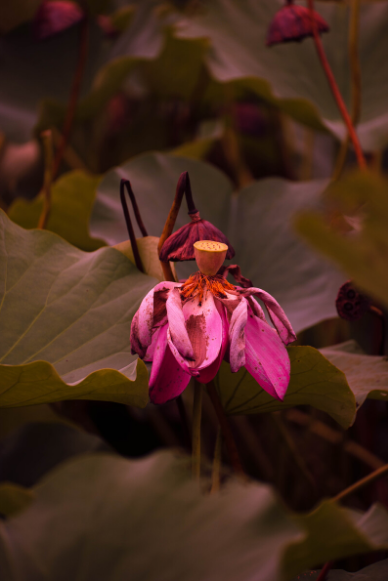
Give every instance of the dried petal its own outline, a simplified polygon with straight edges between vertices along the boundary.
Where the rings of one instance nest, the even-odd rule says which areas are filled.
[[[84,14],[79,5],[74,2],[63,0],[57,0],[53,1],[43,1],[36,13],[33,24],[33,32],[36,39],[41,40],[54,36],[76,24],[84,18]]]
[[[163,262],[172,261],[186,261],[195,260],[193,243],[202,240],[210,240],[223,243],[229,247],[226,256],[227,259],[232,259],[235,253],[233,248],[227,238],[222,232],[209,222],[200,218],[198,211],[194,214],[190,214],[191,219],[191,223],[185,225],[179,229],[166,240],[161,250],[159,257]]]
[[[289,3],[279,10],[276,14],[269,27],[266,42],[267,46],[271,46],[275,44],[294,41],[299,42],[304,38],[309,36],[313,36],[313,30],[310,10],[305,7]],[[329,27],[325,20],[314,10],[313,15],[319,33],[328,32]]]

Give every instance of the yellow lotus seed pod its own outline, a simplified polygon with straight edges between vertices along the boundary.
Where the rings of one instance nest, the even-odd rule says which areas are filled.
[[[196,242],[193,244],[195,257],[198,267],[201,273],[207,276],[215,276],[222,265],[225,259],[228,248],[226,244],[220,242],[208,240],[202,240]]]

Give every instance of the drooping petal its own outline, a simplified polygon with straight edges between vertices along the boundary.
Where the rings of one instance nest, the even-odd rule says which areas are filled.
[[[183,371],[193,376],[198,376],[199,372],[194,370],[190,368],[188,364],[188,360],[183,357],[176,347],[171,337],[170,329],[168,329],[167,334],[167,339],[168,345],[177,363],[179,364]]]
[[[260,386],[272,396],[280,400],[284,398],[290,379],[290,360],[285,346],[279,336],[277,332],[273,329],[264,321],[255,316],[252,311],[248,308],[248,317],[245,329],[245,334],[246,340],[245,345],[246,361],[245,366],[248,371],[260,385]]]
[[[207,367],[203,369],[199,372],[198,381],[204,384],[209,382],[214,379],[227,352],[229,345],[229,325],[226,310],[224,305],[222,301],[216,299],[214,301],[220,316],[222,324],[222,339],[221,348],[219,353],[216,359]]]
[[[267,292],[258,288],[253,287],[246,289],[246,293],[241,293],[245,296],[250,295],[258,296],[264,303],[268,311],[270,317],[281,338],[285,345],[287,345],[296,340],[296,336],[288,319],[285,313],[277,301]]]
[[[237,372],[241,367],[245,365],[246,360],[245,349],[245,328],[247,323],[248,309],[248,304],[245,298],[241,298],[241,299],[231,316],[229,332],[230,344],[230,349],[229,360],[232,372]],[[252,313],[251,316],[255,316]]]
[[[186,327],[186,323],[180,294],[178,289],[172,289],[169,293],[166,304],[168,322],[171,340],[178,351],[185,359],[191,360],[195,359],[193,347]]]
[[[172,354],[167,341],[167,335],[168,325],[166,324],[156,330],[155,334],[158,340],[155,348],[149,386],[150,390],[149,392],[151,401],[156,404],[162,404],[180,395],[187,386],[190,380],[191,376],[183,371]]]
[[[199,371],[211,365],[217,358],[220,352],[222,343],[222,332],[223,328],[222,321],[211,292],[206,292],[201,303],[197,298],[184,302],[183,309],[188,333],[194,352],[194,360],[187,363],[191,368]]]
[[[152,328],[154,324],[154,300],[155,294],[159,291],[167,291],[181,285],[178,283],[165,281],[157,285],[146,295],[141,304],[132,321],[130,339],[132,354],[137,353],[141,358],[145,357],[148,348],[151,343],[153,333]]]

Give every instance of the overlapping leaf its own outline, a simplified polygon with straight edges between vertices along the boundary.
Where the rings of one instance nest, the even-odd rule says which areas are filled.
[[[103,240],[90,237],[89,232],[89,221],[90,213],[94,203],[96,189],[100,178],[78,171],[73,171],[65,174],[55,182],[51,189],[51,208],[49,218],[46,226],[47,230],[54,232],[75,246],[86,251],[95,250],[105,245]],[[20,199],[16,200],[9,211],[9,217],[16,223],[23,227],[28,229],[37,227],[43,206],[43,193],[31,201]]]
[[[10,220],[1,212],[0,266],[0,324],[2,340],[0,346],[0,405],[7,407],[67,399],[98,399],[130,403],[144,407],[148,400],[148,375],[143,362],[134,360],[130,353],[129,340],[130,322],[142,298],[155,283],[154,279],[140,273],[123,254],[112,248],[103,248],[93,253],[85,253],[73,247],[54,234],[44,231],[25,231]]]
[[[288,351],[291,362],[291,379],[283,403],[272,397],[264,390],[243,367],[238,373],[231,373],[229,364],[223,363],[215,381],[225,410],[229,414],[247,414],[271,412],[301,405],[310,405],[331,415],[345,430],[354,422],[356,411],[356,401],[344,374],[327,360],[315,349],[311,347],[290,347]]]
[[[350,387],[354,394],[358,405],[362,404],[366,398],[388,400],[388,362],[386,356],[374,356],[366,355],[354,341],[349,341],[344,343],[327,348],[321,349],[321,353],[334,365],[345,374]]]
[[[343,281],[343,276],[309,250],[293,233],[290,220],[297,210],[320,207],[320,195],[327,181],[319,180],[297,184],[281,179],[270,179],[254,182],[234,196],[232,185],[225,175],[205,163],[190,159],[161,154],[149,153],[135,158],[105,175],[98,187],[98,192],[91,218],[91,234],[112,244],[125,240],[127,235],[118,194],[120,177],[131,180],[145,224],[150,234],[157,235],[161,233],[172,202],[177,181],[182,171],[189,171],[195,201],[202,217],[210,221],[225,233],[236,250],[236,257],[232,261],[240,264],[243,274],[251,279],[255,285],[271,293],[282,305],[297,331],[336,314],[334,303],[338,288]],[[193,262],[178,266],[178,274],[187,276],[197,268]],[[176,224],[177,228],[187,223],[186,206],[184,201]]]
[[[267,29],[277,10],[283,6],[282,0],[263,0],[259,2],[252,0],[217,0],[206,5],[206,9],[179,24],[179,36],[192,39],[205,38],[210,39],[211,47],[206,56],[207,65],[214,79],[220,82],[248,87],[266,99],[273,102],[301,121],[316,127],[323,126],[339,136],[344,136],[344,126],[318,58],[312,39],[308,39],[300,43],[289,43],[268,48],[265,45]],[[363,3],[360,10],[359,52],[360,56],[362,87],[362,111],[358,132],[364,148],[374,150],[387,144],[388,116],[386,112],[386,104],[388,96],[388,73],[384,64],[388,46],[388,38],[385,32],[388,19],[388,8],[385,3]],[[337,3],[319,3],[317,9],[330,26],[330,32],[322,37],[324,48],[344,99],[350,106],[350,69],[348,52],[349,4]]]
[[[50,474],[33,489],[35,500],[21,513],[0,524],[0,566],[10,580],[33,581],[40,579],[43,565],[46,576],[60,581],[78,577],[86,581],[98,578],[108,578],[112,581],[146,579],[150,581],[164,579],[184,581],[247,580],[268,581],[287,579],[307,568],[330,559],[388,547],[388,515],[384,509],[375,507],[363,515],[351,513],[329,502],[322,504],[310,515],[297,517],[287,513],[270,488],[261,484],[230,481],[218,495],[204,495],[192,479],[186,459],[174,457],[171,453],[161,453],[138,461],[130,461],[109,455],[92,456],[71,461]]]
[[[342,267],[358,286],[384,305],[388,306],[388,271],[387,267],[388,235],[387,227],[388,215],[387,180],[377,174],[366,172],[354,172],[341,180],[331,185],[328,195],[333,204],[336,211],[346,215],[355,216],[358,225],[356,230],[346,235],[336,230],[330,222],[329,217],[315,212],[305,212],[297,219],[296,226],[298,232],[317,250]]]

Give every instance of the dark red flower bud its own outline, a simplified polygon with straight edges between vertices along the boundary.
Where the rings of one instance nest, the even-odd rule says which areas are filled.
[[[114,40],[119,36],[121,31],[116,27],[114,25],[111,17],[106,15],[99,15],[97,18],[97,23],[106,38]]]
[[[352,281],[348,281],[342,285],[339,290],[336,301],[337,314],[342,318],[349,321],[355,321],[360,319],[370,308],[370,302],[367,297],[360,293],[360,291],[356,289]]]
[[[271,46],[275,44],[294,41],[299,42],[304,38],[309,36],[313,36],[313,30],[310,10],[305,7],[293,4],[292,0],[288,0],[286,5],[277,12],[269,27],[267,34],[266,45]],[[318,32],[321,33],[329,31],[329,27],[325,20],[314,10],[313,17],[317,26]]]
[[[81,21],[85,16],[79,5],[74,2],[63,0],[57,0],[53,1],[43,1],[35,15],[33,26],[33,32],[36,39],[42,40],[55,35],[65,30]]]
[[[160,260],[165,262],[169,261],[176,262],[195,260],[193,243],[202,240],[210,240],[224,243],[229,247],[226,255],[226,259],[230,259],[234,256],[235,252],[229,241],[223,233],[209,222],[200,218],[200,214],[197,210],[195,213],[189,213],[191,219],[191,223],[185,225],[179,229],[166,240],[159,255]]]

